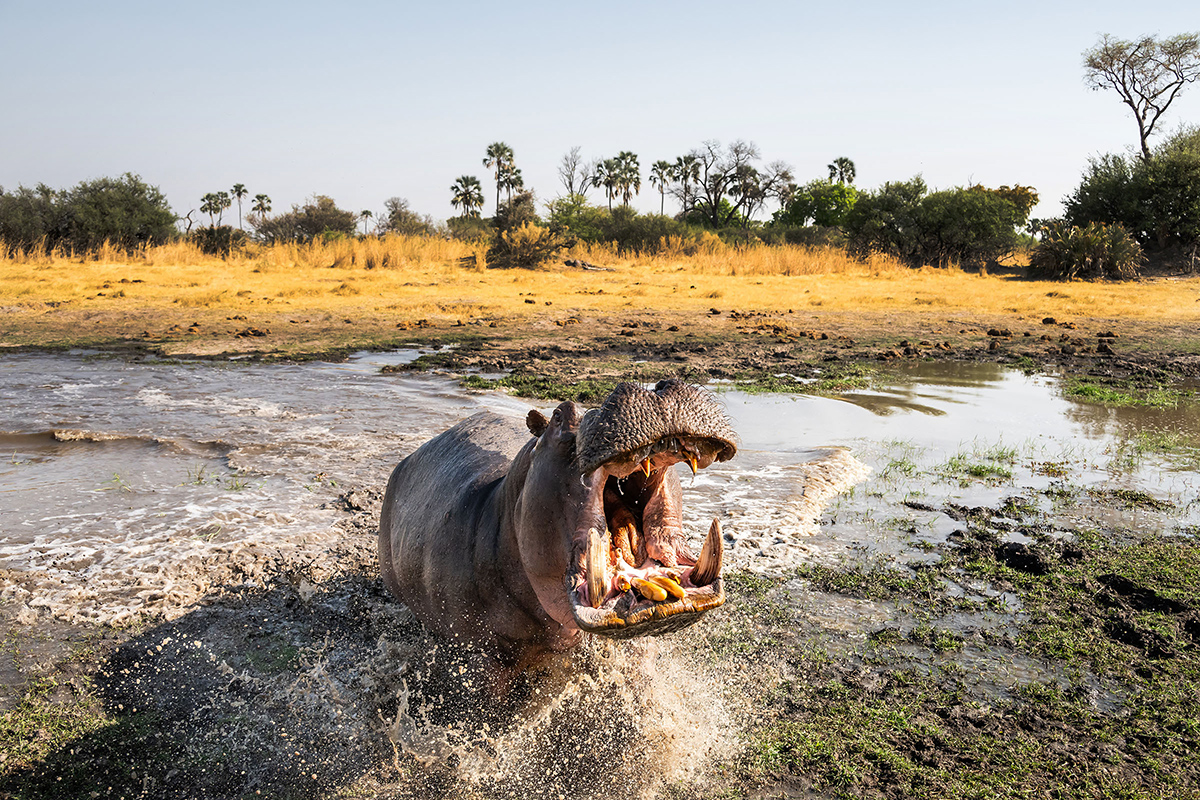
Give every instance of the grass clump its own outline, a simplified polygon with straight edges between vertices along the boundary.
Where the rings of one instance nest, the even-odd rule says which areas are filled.
[[[1115,407],[1139,407],[1164,409],[1176,407],[1191,395],[1184,390],[1160,386],[1142,388],[1131,386],[1115,386],[1097,382],[1087,379],[1072,379],[1063,384],[1063,393],[1065,397]]]
[[[486,390],[505,390],[517,396],[542,400],[563,401],[569,400],[586,405],[595,405],[604,399],[618,383],[618,379],[602,378],[586,378],[570,382],[545,376],[515,373],[496,379],[490,379],[475,375],[469,375],[463,378],[462,384],[468,388]]]

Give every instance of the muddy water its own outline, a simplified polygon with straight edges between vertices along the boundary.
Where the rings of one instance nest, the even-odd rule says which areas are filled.
[[[523,415],[527,403],[496,393],[464,392],[453,378],[381,373],[379,367],[416,358],[415,350],[357,355],[346,362],[285,365],[132,362],[89,355],[15,355],[0,362],[0,598],[66,619],[122,620],[149,609],[172,617],[221,582],[253,581],[271,560],[335,546],[347,491],[381,490],[394,463],[428,437],[480,408]],[[733,566],[773,572],[807,559],[835,560],[854,550],[920,557],[921,544],[942,539],[956,524],[945,515],[901,505],[994,504],[1020,486],[1037,490],[1068,483],[1074,491],[1140,489],[1165,502],[1159,511],[1096,500],[1079,524],[1109,521],[1164,532],[1195,525],[1200,514],[1194,448],[1200,440],[1200,415],[1194,405],[1176,409],[1115,409],[1063,399],[1054,378],[1030,377],[993,365],[920,365],[883,390],[832,398],[720,392],[743,440],[736,460],[684,479],[690,533],[698,539],[713,516],[723,519]],[[1131,452],[1136,437],[1164,431],[1191,458]],[[996,460],[1009,476],[972,477],[962,468]],[[1031,498],[1048,506],[1054,493]]]
[[[86,355],[17,355],[0,358],[0,599],[18,622],[58,619],[121,622],[150,612],[164,620],[120,652],[106,696],[122,708],[158,708],[165,741],[185,740],[196,764],[220,752],[247,793],[313,780],[334,788],[382,772],[387,796],[525,797],[651,795],[658,780],[681,780],[738,752],[738,731],[758,714],[721,691],[719,668],[696,657],[698,628],[664,640],[656,663],[633,646],[593,641],[545,677],[512,721],[481,719],[474,704],[450,702],[475,681],[456,653],[427,638],[409,612],[354,578],[258,589],[281,564],[331,566],[343,552],[370,553],[370,513],[394,463],[431,435],[482,407],[522,416],[528,404],[501,394],[466,392],[450,377],[380,373],[381,365],[413,359],[415,351],[359,355],[342,364],[280,365],[128,362]],[[960,526],[944,512],[948,504],[994,506],[1016,493],[1032,508],[1054,511],[1055,498],[1069,492],[1076,502],[1053,518],[1060,527],[1119,525],[1161,534],[1193,533],[1200,511],[1197,465],[1200,417],[1195,404],[1166,410],[1115,409],[1065,400],[1054,377],[1029,377],[991,365],[921,365],[883,389],[832,398],[719,392],[743,440],[737,459],[683,479],[687,526],[698,539],[714,515],[723,520],[731,566],[776,573],[800,562],[880,558],[900,565],[934,557],[928,548]],[[881,626],[909,625],[895,604],[821,594],[794,578],[783,586],[801,637],[836,648]],[[990,680],[985,692],[1048,675],[1049,665],[969,648],[950,657]],[[1159,505],[1117,503],[1114,490],[1146,491]],[[946,623],[964,628],[1006,624],[1010,613]],[[1169,433],[1170,453],[1144,449],[1146,436]],[[229,604],[196,605],[219,587],[232,592]],[[987,596],[990,587],[963,584],[947,590]],[[396,774],[378,769],[396,751]],[[396,793],[414,781],[429,792]]]

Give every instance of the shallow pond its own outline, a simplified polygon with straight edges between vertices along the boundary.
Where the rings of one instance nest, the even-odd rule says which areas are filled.
[[[528,403],[499,393],[468,391],[444,375],[380,373],[380,367],[416,358],[415,350],[379,354],[362,353],[338,364],[157,363],[81,355],[20,354],[0,360],[0,597],[69,619],[121,620],[147,609],[174,615],[209,589],[223,562],[285,550],[323,550],[343,534],[333,524],[343,513],[336,500],[350,490],[382,490],[392,466],[422,441],[482,407],[522,416]],[[1032,503],[1050,507],[1057,491],[1094,494],[1078,525],[1119,524],[1161,533],[1187,529],[1198,522],[1200,414],[1195,403],[1171,409],[1112,408],[1064,399],[1056,380],[985,364],[920,364],[880,390],[829,397],[753,394],[717,387],[743,441],[736,459],[684,479],[687,527],[698,540],[714,515],[724,521],[732,566],[774,572],[807,560],[836,561],[852,553],[917,559],[957,527],[941,510],[946,504],[994,505],[1021,487]],[[1120,489],[1147,492],[1159,505],[1113,502]]]

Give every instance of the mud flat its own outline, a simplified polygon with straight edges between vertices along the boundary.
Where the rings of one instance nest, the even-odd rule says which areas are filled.
[[[730,471],[706,471],[684,487],[687,521],[723,515],[731,566],[727,605],[693,628],[658,641],[654,660],[638,645],[595,642],[532,678],[504,708],[490,704],[469,658],[429,636],[380,586],[373,558],[380,491],[392,462],[439,426],[481,404],[517,410],[525,403],[498,391],[463,390],[457,377],[380,370],[423,355],[361,355],[340,364],[157,363],[24,353],[4,360],[9,419],[4,483],[75,508],[71,521],[52,520],[24,495],[8,494],[5,550],[0,741],[0,791],[14,796],[273,797],[768,797],[1189,796],[1200,778],[1200,414],[1188,384],[1136,372],[1082,393],[1070,374],[1047,378],[991,363],[949,364],[894,357],[883,374],[847,374],[823,396],[750,392],[751,384],[714,380],[744,440]],[[145,520],[170,522],[165,541],[199,558],[160,575],[177,593],[122,592],[103,583],[106,563],[152,563],[113,534]],[[625,369],[559,353],[578,375]],[[424,366],[447,370],[462,347],[427,351]],[[54,548],[64,538],[92,542],[92,561]],[[92,577],[68,596],[71,570]],[[249,554],[237,543],[270,528]],[[68,492],[90,474],[89,494]],[[35,476],[63,475],[67,487]]]

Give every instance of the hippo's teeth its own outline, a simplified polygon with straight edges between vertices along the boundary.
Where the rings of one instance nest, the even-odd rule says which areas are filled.
[[[587,573],[588,601],[594,609],[599,606],[607,593],[609,579],[605,565],[602,536],[592,527],[588,535],[588,545],[585,568]]]
[[[656,575],[648,578],[648,580],[664,590],[668,594],[678,599],[683,599],[685,596],[685,592],[681,585],[671,578],[665,575]]]
[[[650,477],[652,469],[651,463],[648,457],[640,466],[646,478]]]
[[[694,477],[696,475],[698,467],[698,458],[692,453],[689,452],[685,454],[685,460],[689,466]]]
[[[690,576],[691,582],[697,586],[707,586],[716,580],[721,571],[723,555],[723,542],[720,522],[714,518]]]
[[[654,601],[662,601],[666,599],[668,593],[660,586],[645,579],[634,577],[631,582],[633,586],[644,598]]]

